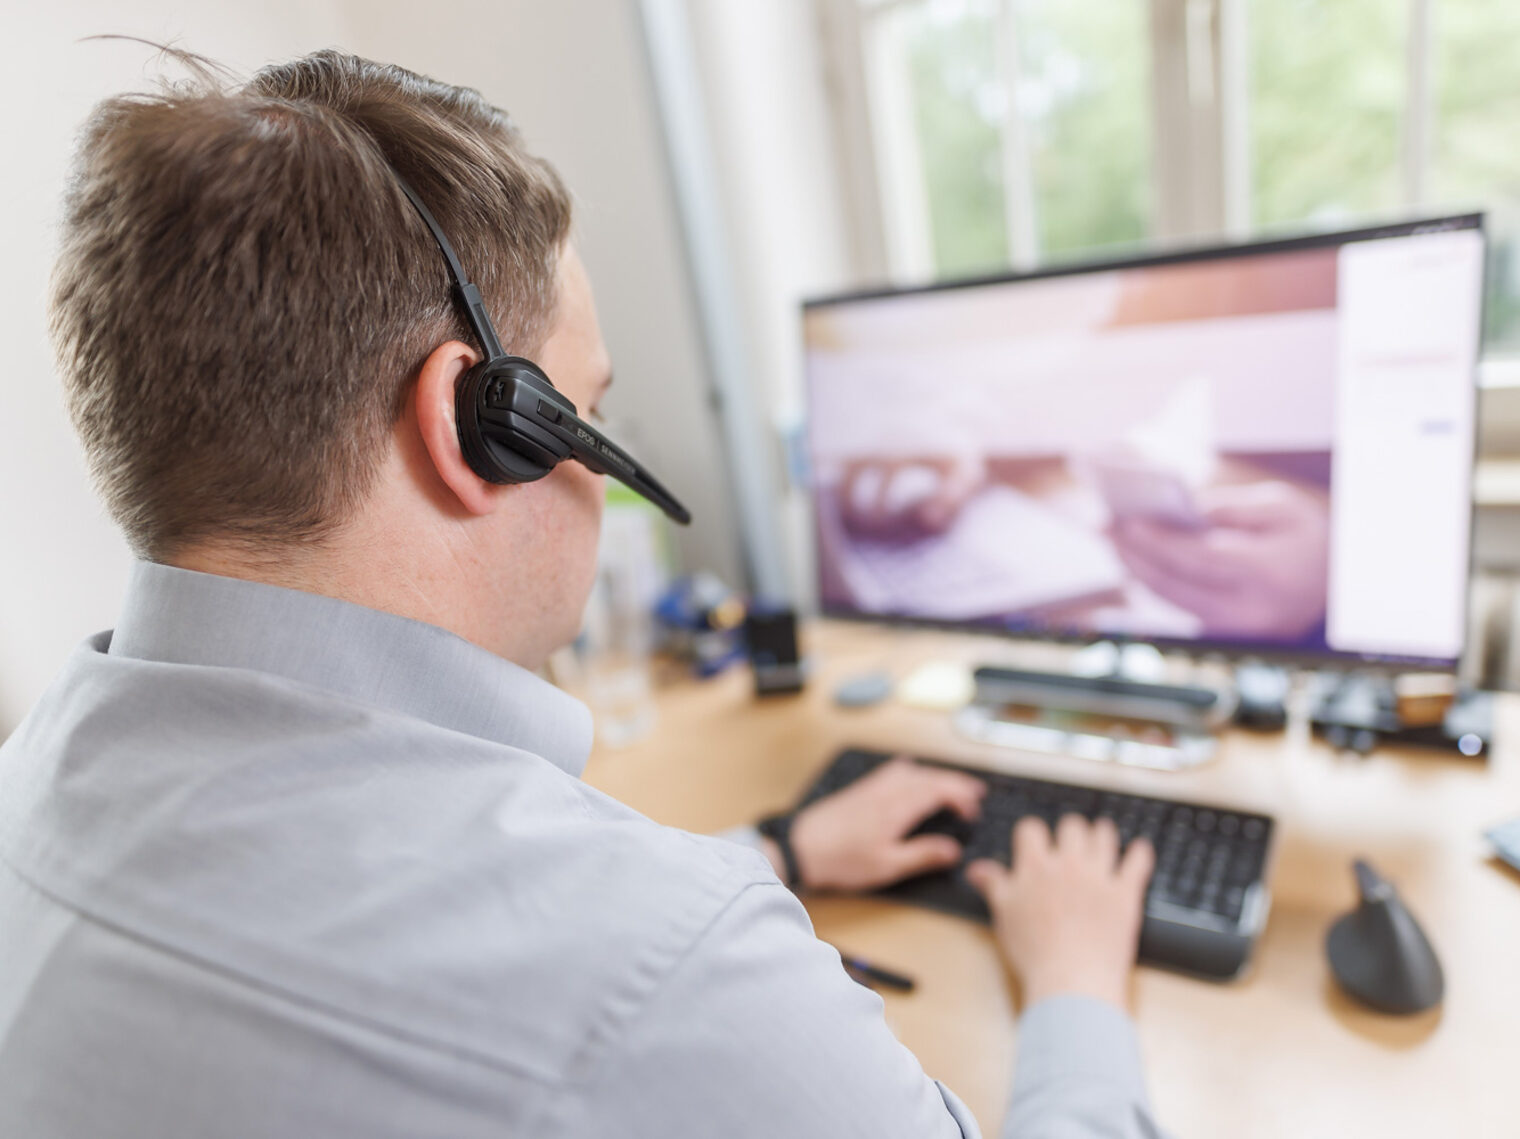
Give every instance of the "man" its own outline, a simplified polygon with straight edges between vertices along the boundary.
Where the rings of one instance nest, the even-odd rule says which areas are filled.
[[[944,837],[905,837],[917,821],[944,807],[975,815],[978,783],[898,763],[802,813],[765,851],[658,827],[579,782],[591,735],[585,709],[532,674],[574,631],[593,574],[602,482],[584,462],[563,461],[538,480],[505,485],[482,477],[462,447],[456,394],[482,350],[455,301],[441,251],[400,187],[404,177],[473,275],[507,350],[532,358],[581,416],[593,415],[611,376],[559,178],[477,94],[329,51],[220,87],[203,67],[195,84],[103,103],[88,124],[67,202],[52,321],[71,410],[107,503],[140,556],[118,626],[80,648],[0,756],[0,1134],[55,1139],[91,1136],[974,1135],[975,1123],[889,1034],[878,997],[849,980],[775,870],[811,889],[864,889],[958,859]],[[988,862],[974,868],[1027,1001],[1009,1134],[1151,1134],[1132,1029],[1123,1011],[1150,851],[1142,843],[1119,860],[1115,832],[1068,818],[1054,837],[1039,823],[1018,830],[1014,872]]]

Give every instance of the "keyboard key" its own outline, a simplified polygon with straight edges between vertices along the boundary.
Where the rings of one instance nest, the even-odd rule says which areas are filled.
[[[1232,886],[1225,889],[1222,896],[1221,914],[1237,921],[1242,913],[1245,894],[1244,886]]]

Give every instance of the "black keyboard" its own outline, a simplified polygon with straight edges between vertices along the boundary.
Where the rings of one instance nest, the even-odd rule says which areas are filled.
[[[1035,814],[1053,826],[1065,814],[1111,818],[1118,826],[1122,844],[1145,835],[1157,849],[1156,867],[1148,887],[1139,950],[1141,961],[1213,979],[1230,979],[1240,973],[1265,922],[1269,901],[1263,878],[1274,829],[1272,818],[1259,814],[1022,777],[930,759],[918,759],[921,763],[969,773],[989,784],[980,819],[970,823],[946,809],[927,819],[917,833],[948,833],[964,845],[964,862],[987,856],[1009,864],[1011,830],[1017,819]],[[986,922],[991,919],[982,897],[957,868],[912,878],[881,891],[882,896]],[[848,785],[890,757],[887,753],[850,749],[839,754],[802,799],[805,804]]]

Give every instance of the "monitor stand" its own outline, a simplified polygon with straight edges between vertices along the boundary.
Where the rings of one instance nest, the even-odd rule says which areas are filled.
[[[1072,755],[1100,761],[1161,770],[1183,770],[1203,764],[1214,756],[1217,746],[1216,730],[1229,721],[1234,708],[1234,693],[1203,687],[1158,682],[1160,654],[1148,645],[1106,646],[1112,669],[1098,676],[1069,672],[1045,672],[990,666],[974,670],[975,696],[955,717],[956,728],[971,739],[1021,749]],[[1105,649],[1096,646],[1082,651],[1089,663]]]

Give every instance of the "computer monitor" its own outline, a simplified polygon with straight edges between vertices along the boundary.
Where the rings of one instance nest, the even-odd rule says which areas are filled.
[[[810,464],[821,607],[830,614],[970,627],[1038,638],[1136,640],[1230,654],[1327,658],[1433,668],[1454,668],[1464,650],[1484,252],[1481,214],[998,278],[809,300],[803,308]]]

